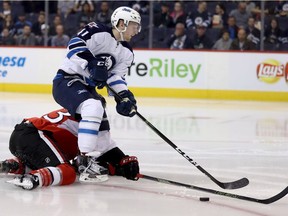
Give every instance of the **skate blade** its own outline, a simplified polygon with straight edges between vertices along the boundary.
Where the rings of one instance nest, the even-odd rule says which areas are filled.
[[[27,186],[27,183],[23,182],[20,182],[20,179],[15,179],[14,177],[14,179],[6,181],[6,183],[12,184],[16,186],[23,187],[23,186]]]
[[[90,183],[96,183],[103,182],[108,180],[108,175],[96,175],[85,173],[81,173],[79,177],[79,181],[81,182]]]

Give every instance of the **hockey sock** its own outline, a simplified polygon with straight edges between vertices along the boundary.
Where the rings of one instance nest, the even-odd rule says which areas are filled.
[[[59,183],[59,185],[68,185],[74,183],[74,182],[76,179],[76,172],[74,168],[71,165],[67,164],[61,164],[56,167],[56,169],[58,169],[60,176],[59,180],[60,179],[61,181]],[[61,178],[62,176],[62,180]]]
[[[81,104],[80,109],[82,119],[79,123],[78,136],[78,140],[79,148],[81,152],[90,152],[95,150],[96,142],[98,135],[100,126],[104,112],[104,109],[100,101],[92,99],[89,99]]]
[[[75,181],[76,177],[76,173],[73,167],[67,164],[62,164],[55,167],[50,167],[42,168],[31,172],[29,173],[38,176],[39,180],[39,187],[54,185],[66,185],[71,184]]]

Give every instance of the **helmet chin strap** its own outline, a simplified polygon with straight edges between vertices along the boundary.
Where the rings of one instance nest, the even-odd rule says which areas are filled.
[[[123,31],[122,29],[122,31],[115,26],[115,29],[119,32],[121,39],[120,41],[124,41],[124,38],[123,33],[127,30],[127,26],[126,25]]]

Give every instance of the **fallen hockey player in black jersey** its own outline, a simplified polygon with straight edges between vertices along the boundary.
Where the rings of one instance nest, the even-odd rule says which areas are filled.
[[[131,180],[138,180],[137,175],[139,172],[139,165],[136,157],[126,155],[116,146],[114,141],[110,137],[110,131],[100,131],[98,142],[105,146],[103,153],[94,151],[94,155],[79,156],[79,150],[77,142],[77,133],[79,121],[75,119],[64,109],[60,109],[49,113],[39,118],[35,117],[25,119],[20,123],[16,125],[14,130],[11,135],[9,143],[10,152],[16,157],[14,158],[5,160],[0,162],[0,173],[11,173],[16,174],[16,178],[7,182],[29,190],[39,187],[54,185],[68,185],[75,182],[77,172],[79,175],[79,181],[86,182],[99,182],[108,180],[108,174],[113,175],[119,175]]]

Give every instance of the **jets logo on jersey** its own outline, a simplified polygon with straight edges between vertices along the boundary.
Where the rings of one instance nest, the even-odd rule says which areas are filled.
[[[107,70],[110,70],[115,65],[116,61],[114,57],[112,55],[108,54],[100,54],[96,56],[95,57],[95,58],[99,58],[99,57],[105,60],[105,65],[107,68]]]

